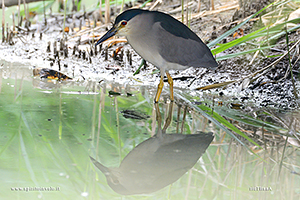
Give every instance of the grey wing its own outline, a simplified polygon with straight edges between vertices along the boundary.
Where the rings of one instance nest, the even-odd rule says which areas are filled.
[[[157,27],[156,37],[158,37],[158,46],[159,52],[162,57],[169,62],[176,63],[184,66],[195,67],[202,67],[212,69],[214,69],[218,66],[209,48],[202,42],[200,37],[198,41],[193,39],[189,39],[171,34],[171,33],[166,30],[161,26],[160,22],[158,22],[154,25]]]

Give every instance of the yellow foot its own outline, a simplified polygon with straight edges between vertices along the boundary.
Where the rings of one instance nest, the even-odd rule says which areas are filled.
[[[161,75],[160,84],[159,82],[157,92],[155,98],[155,102],[156,104],[159,100],[160,96],[161,95],[164,83],[163,82],[163,75]]]

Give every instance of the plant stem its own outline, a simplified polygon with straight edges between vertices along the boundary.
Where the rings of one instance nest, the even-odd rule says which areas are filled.
[[[2,15],[3,13],[2,18],[2,44],[5,40],[5,26],[4,28],[5,24],[5,5],[4,0],[2,0]]]

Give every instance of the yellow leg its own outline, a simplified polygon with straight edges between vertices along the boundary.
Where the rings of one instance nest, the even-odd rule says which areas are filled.
[[[167,71],[166,73],[168,80],[168,81],[170,88],[170,97],[171,101],[174,101],[173,86],[173,80],[169,73]]]
[[[160,96],[161,95],[164,83],[163,82],[163,76],[165,75],[161,75],[160,84],[159,82],[157,92],[155,98],[155,102],[156,104],[159,100]]]
[[[167,119],[165,121],[164,128],[163,126],[162,133],[166,133],[166,131],[170,124],[172,119],[173,107],[173,102],[174,101],[170,102],[169,107]]]
[[[162,136],[161,123],[162,125],[162,119],[159,107],[159,104],[158,103],[154,103],[156,114],[156,120],[158,124],[158,127],[157,136],[161,138]]]

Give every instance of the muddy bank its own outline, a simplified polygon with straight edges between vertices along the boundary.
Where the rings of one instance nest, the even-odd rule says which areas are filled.
[[[106,80],[118,82],[122,84],[156,86],[159,81],[159,74],[156,68],[149,63],[141,68],[139,74],[133,75],[141,64],[142,60],[140,56],[136,54],[126,42],[117,42],[113,44],[108,41],[100,47],[94,48],[95,41],[102,36],[110,25],[104,25],[100,23],[95,24],[97,16],[97,10],[91,12],[68,14],[64,26],[64,15],[52,15],[47,18],[47,25],[44,19],[30,26],[30,28],[16,27],[17,31],[11,42],[4,43],[0,48],[2,53],[1,58],[11,62],[20,61],[28,63],[34,68],[50,68],[61,72],[74,79],[72,81],[94,81],[100,83]],[[211,89],[210,91],[197,91],[193,89],[203,86],[239,79],[273,62],[275,58],[264,58],[260,56],[249,65],[252,60],[253,54],[249,54],[245,56],[219,61],[219,68],[214,71],[207,71],[201,68],[197,69],[192,68],[182,71],[171,71],[177,93],[186,92],[192,95],[202,97],[204,92],[216,95],[221,101],[224,96],[232,97],[236,101],[254,103],[258,106],[268,106],[286,109],[298,108],[298,101],[295,97],[291,79],[290,73],[284,78],[289,66],[289,59],[283,59],[265,75],[261,76],[246,88],[241,88],[241,83],[232,84],[224,88]],[[266,3],[256,2],[240,10],[232,9],[216,14],[204,15],[200,17],[194,17],[190,22],[191,28],[206,42],[210,41],[222,34],[237,23],[232,23],[261,9]],[[171,13],[176,19],[181,16],[180,10],[176,12],[172,10],[180,8],[180,2],[173,2],[165,1],[155,9]],[[274,48],[274,53],[288,50],[283,43],[285,37],[282,37]],[[246,50],[249,47],[239,46],[225,51],[222,55]],[[244,34],[251,32],[254,22],[249,22],[243,28]],[[299,39],[299,32],[290,33],[290,41]],[[298,75],[299,60],[293,69],[296,80]],[[197,9],[197,4],[190,4],[190,8]],[[234,38],[230,36],[224,43],[230,41]],[[296,87],[299,88],[299,81],[296,81]]]

